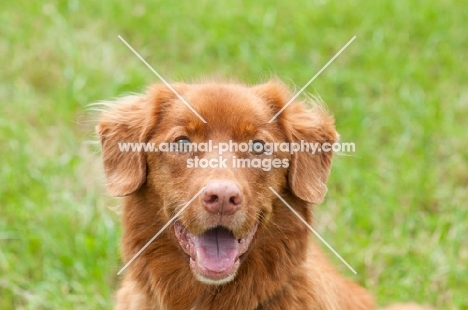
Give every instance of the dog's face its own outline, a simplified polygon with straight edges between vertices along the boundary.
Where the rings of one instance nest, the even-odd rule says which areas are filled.
[[[291,194],[308,203],[320,203],[326,190],[325,184],[331,162],[331,153],[312,154],[304,152],[292,153],[282,148],[270,149],[266,147],[294,142],[323,143],[337,141],[332,118],[318,108],[306,112],[300,103],[293,102],[272,123],[268,122],[288,101],[291,97],[284,85],[271,82],[260,86],[250,87],[234,84],[174,84],[174,88],[206,122],[206,124],[192,111],[166,86],[158,85],[151,87],[145,96],[124,98],[123,102],[103,115],[98,131],[101,138],[108,188],[111,194],[118,196],[145,194],[146,199],[156,204],[167,222],[186,205],[184,211],[179,214],[171,228],[181,255],[185,256],[196,278],[205,283],[214,284],[226,283],[234,278],[239,267],[251,249],[251,244],[262,226],[267,226],[274,214],[273,205],[277,197],[270,188],[281,194]],[[156,146],[171,145],[171,148],[154,152],[121,152],[117,143],[149,143]]]

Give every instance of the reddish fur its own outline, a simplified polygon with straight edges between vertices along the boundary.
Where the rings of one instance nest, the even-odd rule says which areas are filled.
[[[290,159],[290,167],[277,169],[266,172],[260,169],[186,169],[185,155],[164,153],[120,153],[116,142],[170,142],[180,135],[189,136],[193,143],[211,139],[215,143],[231,139],[241,142],[261,136],[264,140],[283,141],[333,142],[337,140],[333,118],[317,106],[307,111],[301,102],[294,102],[271,124],[266,123],[292,98],[286,87],[278,81],[252,87],[235,84],[208,83],[195,85],[175,84],[174,88],[187,100],[208,123],[204,125],[166,86],[152,86],[144,96],[123,99],[122,103],[104,112],[97,130],[102,142],[107,184],[110,193],[117,196],[125,196],[123,218],[123,259],[128,261],[158,232],[163,225],[210,180],[224,179],[236,182],[243,191],[246,201],[241,210],[223,222],[238,237],[245,237],[258,220],[260,225],[234,280],[219,286],[207,285],[196,280],[170,226],[129,265],[121,287],[117,294],[117,310],[155,309],[159,310],[216,309],[271,310],[335,309],[364,310],[375,308],[373,300],[364,289],[339,275],[328,262],[303,224],[267,187],[272,187],[310,223],[312,219],[312,204],[320,204],[326,191],[325,183],[330,169],[332,153],[290,155],[279,152],[278,157]],[[201,233],[218,220],[203,209],[197,198],[178,219],[193,233]],[[219,155],[198,153],[199,157],[215,157]]]

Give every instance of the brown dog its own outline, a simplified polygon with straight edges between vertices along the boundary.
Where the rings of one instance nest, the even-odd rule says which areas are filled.
[[[267,143],[305,142],[322,144],[335,142],[337,138],[333,118],[315,103],[310,111],[299,101],[292,102],[273,122],[268,122],[292,97],[286,87],[277,81],[252,87],[236,84],[207,83],[201,84],[173,84],[174,89],[204,118],[206,124],[164,85],[151,86],[145,95],[123,98],[103,112],[97,130],[101,140],[108,191],[115,196],[125,196],[123,218],[123,257],[127,263],[172,217],[185,208],[170,226],[159,235],[127,268],[125,278],[117,295],[117,310],[156,309],[160,310],[215,309],[267,310],[342,309],[374,309],[374,301],[363,288],[339,275],[328,262],[312,238],[307,228],[276,195],[274,190],[308,222],[312,220],[312,205],[321,203],[326,191],[325,185],[331,164],[332,152],[292,152],[288,150],[265,151]],[[220,156],[218,150],[122,151],[118,143],[175,143],[182,146],[192,142],[200,144],[208,141],[216,145],[229,141],[254,145],[248,152],[230,148]],[[226,159],[226,165],[204,168],[194,165],[202,159],[214,163]],[[235,165],[238,159],[251,161],[252,167]],[[268,169],[264,163],[277,163]]]

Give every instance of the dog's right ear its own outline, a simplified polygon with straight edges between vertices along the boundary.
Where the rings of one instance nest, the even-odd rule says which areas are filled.
[[[130,194],[137,190],[146,180],[146,154],[142,151],[136,152],[129,148],[128,150],[120,149],[126,143],[139,143],[143,142],[142,138],[145,131],[145,120],[147,116],[148,108],[145,96],[128,96],[120,99],[116,102],[105,104],[110,107],[102,113],[99,124],[96,128],[97,134],[99,135],[102,148],[102,155],[106,179],[107,188],[110,194],[114,196],[125,196]]]
[[[146,181],[146,156],[144,148],[134,152],[128,143],[147,143],[150,138],[149,135],[160,120],[162,111],[177,97],[175,93],[165,85],[154,84],[150,86],[145,95],[130,96],[124,97],[115,102],[103,104],[105,107],[96,130],[100,138],[102,149],[102,154],[108,192],[114,196],[126,196],[138,190]],[[189,87],[185,84],[176,84],[172,86],[180,95]],[[128,150],[124,147],[127,142]]]

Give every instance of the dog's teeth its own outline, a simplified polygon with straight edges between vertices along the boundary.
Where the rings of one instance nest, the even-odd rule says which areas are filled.
[[[201,253],[197,248],[196,253],[197,261],[201,261]]]

